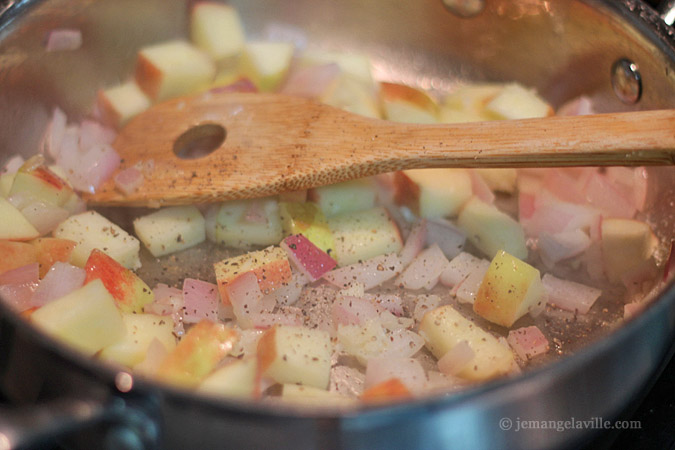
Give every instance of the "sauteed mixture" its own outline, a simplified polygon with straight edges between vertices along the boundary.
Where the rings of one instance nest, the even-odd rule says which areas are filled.
[[[94,191],[111,176],[123,194],[142,189],[144,175],[153,170],[153,160],[124,170],[112,145],[116,130],[152,104],[177,96],[221,91],[246,92],[273,91],[312,98],[355,113],[394,121],[423,123],[521,119],[555,114],[593,114],[592,101],[582,96],[555,111],[532,90],[516,83],[464,84],[438,97],[412,86],[374,80],[367,55],[302,49],[288,42],[246,41],[237,11],[221,3],[199,2],[190,13],[190,38],[154,44],[139,50],[135,72],[128,82],[102,90],[90,118],[74,124],[56,107],[38,153],[26,161],[17,155],[8,161],[0,178],[0,297],[40,329],[87,354],[145,376],[213,395],[336,406],[392,400],[455,390],[546,363],[611,330],[642,309],[672,275],[670,250],[657,239],[644,215],[651,181],[643,168],[479,169],[428,169],[403,171],[267,198],[146,210],[89,209],[77,193]],[[77,51],[83,39],[77,30],[53,30],[44,51]]]

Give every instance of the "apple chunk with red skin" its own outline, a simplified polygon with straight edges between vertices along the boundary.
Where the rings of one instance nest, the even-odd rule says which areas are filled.
[[[291,281],[292,275],[290,264],[285,251],[279,247],[271,246],[262,250],[251,252],[223,260],[214,264],[218,288],[223,303],[226,307],[231,304],[227,287],[243,274],[251,272],[256,275],[259,287],[263,294],[267,294]]]
[[[208,375],[212,372],[221,360],[228,355],[239,338],[239,334],[235,330],[224,325],[204,319],[188,330],[184,337],[162,362],[157,372],[158,378],[163,381],[185,387],[195,387]]]
[[[392,121],[408,123],[437,123],[439,119],[439,109],[437,104],[428,94],[421,90],[410,86],[393,83],[383,82],[380,85],[380,95],[382,100],[385,118]]]
[[[333,269],[338,263],[324,251],[320,249],[304,236],[300,234],[287,236],[281,243],[281,247],[286,251],[293,262],[295,262],[300,271],[312,281],[316,281],[325,273]]]
[[[71,197],[74,193],[68,183],[43,164],[44,159],[41,155],[37,155],[25,162],[16,174],[9,192],[9,196],[20,194],[28,197],[33,201],[42,201],[53,205],[60,206],[64,205]]]
[[[144,305],[154,301],[154,296],[153,292],[142,279],[130,270],[123,267],[123,266],[100,250],[94,249],[91,253],[85,265],[86,277],[85,284],[95,279],[100,279],[106,288],[111,294],[115,300],[117,306],[122,312],[131,313],[142,313]]]
[[[3,255],[0,259],[0,274],[1,274],[10,270],[25,266],[32,263],[37,262],[37,249],[29,243],[23,242],[17,242],[6,240],[0,240],[0,255]]]
[[[55,262],[68,262],[73,251],[73,250],[77,244],[72,240],[48,237],[41,237],[30,242],[37,249],[37,262],[39,263],[40,277],[44,277]]]

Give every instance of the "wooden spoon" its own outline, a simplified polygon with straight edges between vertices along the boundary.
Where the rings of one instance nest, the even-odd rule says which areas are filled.
[[[286,191],[294,191],[396,170],[433,167],[529,167],[587,165],[671,165],[675,163],[675,110],[666,110],[538,119],[431,125],[404,124],[366,118],[309,100],[274,94],[210,92],[196,96],[177,99],[154,106],[134,119],[122,129],[113,145],[123,160],[120,170],[143,162],[154,168],[144,170],[144,183],[130,196],[119,193],[110,179],[96,194],[84,196],[93,205],[157,206],[221,201],[231,199],[262,197]],[[173,152],[209,140],[216,151],[197,159],[182,159]]]

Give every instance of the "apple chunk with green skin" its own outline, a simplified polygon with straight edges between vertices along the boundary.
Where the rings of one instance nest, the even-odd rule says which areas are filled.
[[[476,295],[473,308],[476,313],[489,321],[505,327],[511,327],[514,322],[531,310],[540,310],[547,300],[546,291],[541,281],[540,273],[537,269],[505,252],[501,251],[493,258]]]
[[[190,17],[190,36],[193,43],[208,54],[216,62],[229,59],[240,54],[245,43],[245,38],[242,24],[237,9],[229,5],[208,1],[200,1],[193,6]]]
[[[601,224],[601,238],[602,258],[605,272],[610,282],[620,282],[623,275],[639,267],[651,258],[658,244],[658,240],[647,223],[637,220],[612,218],[603,220]]]
[[[460,208],[472,195],[472,188],[471,179],[468,172],[463,169],[416,169],[397,172],[394,179],[395,191],[395,202],[400,205],[406,206],[421,218],[442,218],[456,215]]]
[[[398,122],[407,123],[431,124],[439,122],[439,109],[437,104],[428,94],[421,90],[410,86],[393,83],[383,82],[380,85],[380,94],[386,119]]]
[[[254,356],[249,358],[237,359],[222,366],[207,377],[199,386],[197,391],[221,397],[253,398],[256,393],[257,360]]]
[[[343,182],[311,189],[308,193],[308,199],[317,204],[326,217],[330,217],[336,215],[345,213],[365,210],[373,208],[375,204],[377,192],[373,180],[368,178]]]
[[[344,266],[367,260],[376,256],[391,253],[398,253],[403,247],[402,239],[398,227],[383,207],[378,207],[367,210],[342,214],[328,218],[329,226],[333,234],[335,246],[333,256],[337,261],[339,266]]]
[[[304,236],[315,245],[325,252],[331,252],[334,247],[333,237],[328,225],[327,219],[317,204],[310,202],[296,203],[298,202],[279,202],[279,210],[283,232],[287,235],[300,234]]]
[[[281,83],[285,78],[289,70],[294,51],[294,45],[289,42],[271,42],[258,41],[254,42],[249,42],[245,44],[241,54],[240,67],[240,73],[251,80],[261,91],[274,91]]]
[[[136,235],[153,256],[158,257],[186,249],[201,243],[206,239],[205,226],[205,220],[200,211],[194,206],[176,206],[162,209],[148,215],[135,219],[133,224]]]
[[[291,260],[295,262],[300,271],[311,281],[315,281],[336,266],[338,263],[325,252],[317,247],[308,239],[304,236],[299,234],[286,237],[281,243],[281,247],[288,253]]]
[[[115,260],[98,249],[94,249],[91,253],[85,265],[86,276],[85,284],[95,279],[100,279],[106,288],[112,295],[120,311],[127,313],[141,313],[145,305],[151,303],[154,299],[153,291],[148,287],[146,283],[133,272],[125,268]]]
[[[167,351],[172,351],[176,345],[176,340],[173,333],[174,329],[173,321],[169,318],[152,314],[134,314],[122,313],[122,318],[127,332],[121,340],[102,349],[99,355],[100,359],[113,361],[131,368],[144,360],[150,344],[156,339],[162,344]]]
[[[227,202],[216,208],[211,212],[207,232],[216,243],[235,248],[248,248],[252,246],[276,245],[283,238],[283,234],[278,202],[274,199],[262,199],[231,201]]]
[[[231,304],[229,297],[227,286],[232,283],[243,274],[250,272],[255,273],[261,292],[267,294],[291,281],[292,275],[290,264],[285,251],[279,247],[272,246],[265,249],[226,259],[214,264],[214,268],[218,287],[222,302],[226,306]]]
[[[104,122],[115,128],[120,128],[133,117],[143,111],[149,108],[151,104],[150,100],[133,80],[120,85],[99,91],[97,97],[97,103],[101,112]]]
[[[217,365],[224,357],[228,355],[239,338],[239,334],[233,329],[221,324],[204,319],[189,329],[181,340],[162,362],[157,371],[157,377],[162,381],[184,387],[195,387],[214,370]]]
[[[459,371],[458,376],[470,380],[486,380],[510,372],[514,366],[515,362],[514,355],[508,347],[502,344],[491,334],[482,329],[473,322],[463,316],[450,305],[445,305],[428,312],[423,316],[419,329],[427,347],[437,359],[440,359],[457,345],[465,340],[474,353],[474,358]]]
[[[472,197],[465,205],[459,213],[457,224],[467,235],[468,240],[491,259],[502,249],[520,259],[527,259],[528,253],[526,245],[525,234],[521,225],[508,215],[493,205],[484,202],[476,197]]]
[[[315,387],[321,389],[327,389],[330,375],[332,347],[330,337],[326,331],[296,326],[278,325],[271,328],[264,333],[258,342],[257,355],[259,370],[279,383],[295,383]]]
[[[53,336],[91,356],[103,348],[121,340],[125,334],[125,325],[112,297],[100,280],[95,280],[89,283],[65,296],[53,301],[38,309],[31,315],[32,322]]]
[[[71,263],[79,267],[84,267],[92,250],[98,248],[128,269],[135,269],[141,266],[139,255],[140,242],[117,225],[95,211],[89,211],[69,217],[63,222],[59,226],[53,233],[54,237],[71,240],[77,243],[71,255]]]
[[[23,241],[36,238],[40,235],[38,231],[23,215],[17,208],[4,198],[0,197],[0,217],[3,217],[0,221],[0,239]]]
[[[135,81],[147,96],[154,101],[162,101],[182,95],[186,95],[208,86],[215,77],[216,69],[214,62],[202,51],[184,41],[174,40],[148,46],[141,49],[138,54],[135,71]]]

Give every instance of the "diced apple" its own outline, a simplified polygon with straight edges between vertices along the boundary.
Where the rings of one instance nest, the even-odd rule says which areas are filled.
[[[277,244],[283,238],[283,234],[278,203],[275,199],[258,199],[252,200],[229,201],[221,205],[213,217],[213,230],[208,232],[215,238],[216,243],[236,248],[248,248],[252,246]],[[249,212],[256,210],[256,218],[250,217]]]
[[[428,94],[421,90],[410,86],[394,83],[382,82],[380,85],[380,95],[382,100],[384,115],[386,119],[393,121],[407,123],[419,123],[426,124],[439,122],[439,112],[438,105]]]
[[[515,363],[513,354],[509,348],[499,342],[494,336],[482,329],[473,322],[463,316],[450,305],[445,305],[428,312],[424,316],[420,324],[420,334],[424,337],[426,346],[437,359],[441,359],[445,354],[461,342],[466,341],[474,353],[474,358],[467,366],[458,373],[460,377],[471,380],[484,380],[508,373]]]
[[[474,169],[483,179],[492,190],[511,194],[515,192],[516,188],[517,173],[516,169],[510,168],[481,168],[477,169]]]
[[[0,259],[0,274],[1,274],[10,270],[25,266],[38,261],[37,250],[31,243],[17,242],[6,240],[0,240],[0,255],[3,255]]]
[[[2,219],[0,222],[0,239],[24,241],[36,238],[40,235],[36,228],[27,220],[17,208],[4,198],[0,197],[0,216]]]
[[[541,354],[548,352],[549,348],[549,344],[547,339],[541,331],[535,326],[529,326],[509,331],[507,342],[523,361],[527,361]]]
[[[496,96],[486,105],[486,111],[490,114],[499,119],[518,119],[537,118],[550,116],[554,114],[552,107],[539,96],[534,90],[528,89],[518,84],[509,84]]]
[[[237,359],[224,365],[216,370],[205,379],[199,386],[197,391],[211,395],[223,397],[253,398],[256,394],[256,385],[257,359],[253,357]]]
[[[311,241],[312,243],[325,252],[332,252],[334,247],[333,237],[324,214],[316,203],[308,202],[299,203],[297,202],[279,202],[279,209],[282,227],[284,235],[297,234],[301,234]]]
[[[658,240],[648,224],[637,220],[612,218],[601,221],[601,237],[602,257],[605,273],[611,282],[619,282],[622,276],[637,268],[651,258],[658,244]]]
[[[460,87],[449,94],[443,99],[443,106],[451,109],[486,121],[488,118],[484,113],[485,106],[503,90],[504,85],[495,83],[473,83]]]
[[[335,253],[331,255],[336,259],[340,266],[344,266],[369,259],[379,255],[399,252],[403,247],[401,235],[396,224],[391,218],[385,209],[380,207],[367,210],[342,214],[328,218],[329,226],[333,234],[335,246]]]
[[[443,123],[460,123],[477,122],[489,120],[489,118],[483,115],[473,112],[455,109],[444,105],[439,106],[438,122]]]
[[[43,277],[49,270],[55,262],[68,262],[77,243],[71,240],[65,239],[46,237],[42,237],[30,242],[37,251],[37,261],[39,264],[40,277]]]
[[[49,334],[55,337],[87,354],[92,355],[103,348],[123,339],[125,332],[125,325],[112,297],[100,280],[94,280],[81,288],[36,310],[31,316],[31,321]]]
[[[299,63],[302,65],[318,65],[334,63],[338,65],[341,71],[345,74],[364,85],[373,85],[372,66],[370,59],[367,55],[360,53],[349,53],[321,50],[307,50],[301,55]]]
[[[303,327],[278,325],[265,332],[258,342],[257,353],[259,370],[279,383],[296,383],[327,390],[330,375],[332,348],[330,337],[326,331]]]
[[[91,251],[97,247],[125,267],[131,269],[138,269],[141,265],[139,254],[140,244],[137,239],[109,220],[95,211],[88,211],[70,217],[61,224],[53,233],[54,237],[71,240],[77,243],[71,255],[71,263],[79,267],[84,267]]]
[[[174,329],[173,321],[166,317],[153,314],[138,314],[122,313],[122,318],[127,332],[121,340],[102,349],[99,357],[104,360],[109,360],[131,368],[144,360],[149,347],[153,340],[158,340],[167,351],[172,351],[176,345],[176,340],[173,333]]]
[[[130,270],[125,268],[115,260],[100,250],[93,249],[85,265],[86,277],[85,284],[95,279],[100,279],[106,288],[111,294],[115,300],[117,306],[123,313],[141,313],[145,305],[150,303],[154,300],[154,296],[153,292],[143,280]]]
[[[193,6],[190,18],[190,35],[193,43],[208,54],[215,61],[219,62],[239,55],[245,43],[244,31],[238,11],[234,7],[222,3],[207,1],[200,1]]]
[[[537,269],[501,250],[493,259],[478,290],[473,308],[477,314],[492,322],[505,327],[510,327],[521,317],[533,309],[541,309],[547,300],[546,291],[541,281],[540,274]]]
[[[148,215],[135,219],[133,224],[136,235],[153,256],[157,257],[183,250],[194,246],[202,242],[206,239],[204,218],[198,208],[194,206],[176,206],[162,209]]]
[[[161,101],[196,91],[210,84],[215,76],[216,68],[212,60],[204,53],[186,42],[179,40],[174,40],[148,46],[141,49],[138,54],[135,72],[135,81],[147,96],[154,101]]]
[[[60,206],[67,202],[73,194],[73,191],[69,184],[49,169],[43,163],[45,158],[41,155],[37,155],[28,160],[19,170],[16,174],[11,188],[8,197],[19,194],[31,201],[41,201],[49,203],[53,205]]]
[[[327,218],[339,214],[370,209],[375,206],[376,194],[376,188],[371,178],[353,180],[345,182],[324,186],[311,189],[308,193],[309,200],[315,202]]]
[[[262,91],[274,91],[281,83],[285,78],[289,70],[294,51],[294,45],[289,42],[271,42],[257,41],[246,43],[242,51],[240,65],[240,71],[244,76],[248,78]]]
[[[344,352],[353,356],[365,367],[371,358],[382,356],[387,350],[391,344],[390,336],[386,332],[380,321],[371,319],[362,324],[354,325],[338,325],[337,330],[337,338]]]
[[[473,196],[465,205],[460,212],[457,223],[467,235],[468,240],[486,255],[492,259],[501,249],[520,259],[526,259],[528,255],[523,227],[507,214],[497,209],[494,205],[488,204]]]
[[[376,384],[368,388],[361,394],[360,399],[365,402],[377,402],[399,400],[411,397],[412,393],[400,379],[396,378],[393,378]]]
[[[213,322],[205,319],[189,329],[173,350],[169,353],[160,366],[157,372],[158,379],[173,384],[184,387],[195,387],[212,372],[220,361],[229,354],[239,337],[238,333],[233,329],[222,324]]]
[[[229,296],[226,287],[244,273],[252,272],[256,275],[260,289],[265,295],[291,281],[292,275],[289,261],[285,251],[279,247],[269,247],[265,249],[226,259],[214,264],[214,268],[221,299],[224,305],[230,305]]]
[[[397,204],[406,206],[421,218],[436,218],[447,217],[456,215],[460,208],[472,196],[472,187],[471,178],[465,169],[414,169],[396,173],[394,182],[396,187],[395,200]]]
[[[338,263],[324,251],[320,249],[304,236],[299,235],[290,235],[283,240],[280,245],[289,255],[290,259],[295,262],[299,270],[311,281],[315,281],[327,272],[333,269]]]
[[[128,122],[131,118],[150,107],[151,103],[149,99],[134,81],[130,81],[98,92],[98,104],[104,122],[115,128],[120,128]]]
[[[377,95],[377,91],[372,82],[365,82],[354,76],[344,73],[333,83],[329,87],[319,98],[321,102],[334,107],[343,109],[352,113],[373,118],[380,118],[382,115],[380,109]]]
[[[7,198],[9,195],[10,190],[13,183],[16,172],[9,172],[0,174],[0,197]]]

